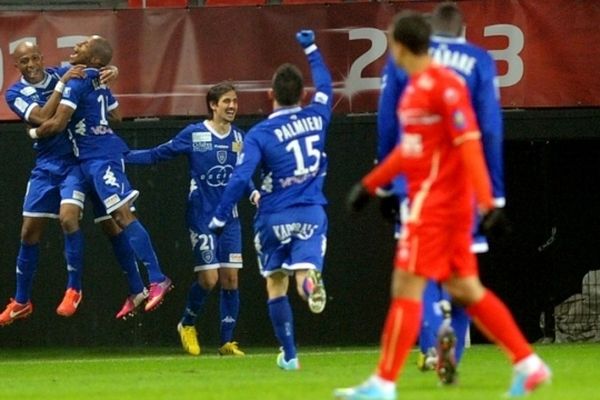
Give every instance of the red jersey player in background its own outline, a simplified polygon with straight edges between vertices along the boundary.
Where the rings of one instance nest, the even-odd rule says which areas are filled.
[[[390,49],[395,62],[409,73],[410,81],[399,104],[398,113],[404,129],[401,142],[386,159],[354,187],[349,196],[349,204],[355,211],[363,208],[370,196],[402,172],[407,178],[410,203],[410,213],[395,256],[391,300],[382,336],[380,361],[374,374],[360,386],[335,390],[336,397],[344,399],[396,399],[395,382],[418,334],[422,312],[421,298],[427,279],[443,282],[453,298],[467,307],[467,311],[484,334],[503,348],[514,364],[514,378],[508,394],[512,396],[523,396],[551,378],[551,371],[534,352],[517,326],[510,312],[500,299],[482,285],[479,279],[476,258],[470,251],[474,194],[483,217],[483,228],[493,235],[501,233],[506,227],[506,220],[500,209],[494,209],[490,182],[481,149],[480,134],[465,84],[457,74],[433,63],[428,54],[430,28],[421,14],[405,10],[396,17],[390,29]]]

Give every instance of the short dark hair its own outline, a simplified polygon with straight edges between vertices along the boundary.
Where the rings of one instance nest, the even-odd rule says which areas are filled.
[[[232,91],[236,92],[234,85],[230,82],[221,82],[211,87],[208,91],[206,95],[206,102],[209,119],[212,119],[214,115],[213,111],[211,107],[211,103],[218,103],[221,97],[228,92]]]
[[[428,52],[429,44],[431,33],[431,28],[422,14],[411,10],[405,10],[396,15],[392,24],[392,36],[395,41],[400,43],[407,47],[411,52],[418,55],[427,54]]]
[[[303,79],[301,71],[293,64],[286,63],[278,67],[272,79],[272,87],[275,99],[279,105],[288,106],[296,104],[300,101],[304,87]]]
[[[431,24],[434,33],[444,34],[454,36],[459,36],[462,30],[463,24],[463,14],[455,3],[451,2],[444,2],[435,7],[431,17]]]
[[[93,36],[93,40],[90,42],[91,52],[92,57],[97,58],[99,63],[101,67],[105,66],[109,64],[112,58],[112,47],[108,41],[104,38],[100,36]]]

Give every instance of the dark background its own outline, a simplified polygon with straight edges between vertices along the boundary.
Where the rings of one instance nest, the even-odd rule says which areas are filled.
[[[493,251],[482,260],[482,280],[506,300],[530,341],[542,337],[539,315],[581,289],[581,280],[586,271],[600,268],[600,109],[505,110],[505,162],[508,205],[507,211],[514,224],[513,237],[502,243],[493,243]],[[37,346],[83,346],[178,345],[176,326],[182,312],[187,290],[193,279],[192,268],[193,262],[184,216],[185,201],[189,185],[187,161],[183,158],[151,167],[129,166],[128,172],[131,182],[142,193],[136,204],[139,218],[149,231],[164,271],[174,280],[175,288],[160,308],[127,321],[116,320],[115,315],[127,295],[126,284],[106,239],[92,222],[89,206],[82,223],[85,236],[84,298],[77,313],[69,319],[60,317],[54,312],[65,291],[66,270],[62,254],[63,244],[58,222],[51,222],[41,245],[40,263],[33,290],[34,313],[29,318],[0,329],[0,347]],[[392,227],[383,223],[374,205],[358,217],[348,216],[343,205],[349,187],[372,166],[376,140],[374,115],[335,116],[330,129],[327,146],[330,165],[326,189],[330,201],[328,247],[324,275],[330,300],[323,314],[314,316],[290,289],[299,345],[348,345],[377,343],[389,300],[388,290],[393,250]],[[0,176],[0,307],[4,306],[14,292],[15,261],[18,250],[22,199],[34,156],[22,123],[0,123],[0,152],[3,167]],[[244,201],[241,210],[245,233],[244,268],[240,274],[242,308],[235,337],[245,347],[252,345],[277,346],[267,313],[264,279],[258,274],[251,233],[252,208]],[[192,120],[188,119],[125,121],[117,128],[132,148],[150,147],[168,140]],[[217,349],[219,323],[218,296],[213,292],[198,323],[201,344]],[[245,130],[259,118],[242,118],[236,123]]]

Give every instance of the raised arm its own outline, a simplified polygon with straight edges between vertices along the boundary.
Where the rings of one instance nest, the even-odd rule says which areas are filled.
[[[325,105],[330,111],[332,107],[332,102],[333,88],[331,75],[315,42],[315,35],[313,30],[301,30],[296,35],[297,40],[303,48],[311,68],[312,79],[315,86],[316,91],[311,102]]]

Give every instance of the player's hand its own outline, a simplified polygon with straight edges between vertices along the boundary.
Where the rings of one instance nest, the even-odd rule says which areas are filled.
[[[356,183],[350,191],[347,197],[347,206],[350,211],[354,212],[358,212],[362,210],[370,200],[370,195],[366,189],[361,182]]]
[[[256,206],[258,208],[261,196],[259,191],[258,190],[254,190],[251,194],[249,198],[250,201],[252,205]]]
[[[68,82],[70,79],[77,78],[82,79],[80,78],[85,78],[86,75],[84,71],[85,67],[85,65],[78,64],[73,66],[62,76],[60,80],[63,84]]]
[[[396,194],[390,193],[384,196],[379,196],[379,209],[382,216],[386,221],[394,224],[401,222],[400,213],[400,199]]]
[[[108,85],[109,85],[114,82],[117,78],[119,74],[119,70],[118,67],[111,65],[104,67],[100,69],[100,80],[101,84]]]
[[[225,225],[226,222],[220,220],[215,217],[213,217],[208,226],[208,227],[215,235],[220,236],[224,229]]]
[[[511,233],[512,229],[511,224],[502,208],[493,208],[484,215],[480,224],[480,229],[483,234],[492,239],[502,239]]]
[[[314,44],[315,44],[315,35],[314,31],[310,30],[302,30],[296,33],[296,38],[297,40],[300,44],[305,49]]]

